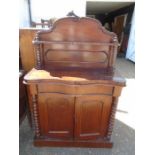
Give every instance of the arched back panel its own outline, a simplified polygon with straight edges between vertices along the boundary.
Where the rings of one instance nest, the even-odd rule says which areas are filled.
[[[67,17],[58,20],[54,23],[52,27],[48,30],[39,31],[36,35],[34,42],[36,46],[35,50],[36,54],[36,68],[39,69],[51,70],[56,69],[77,69],[81,68],[86,69],[91,69],[100,68],[106,71],[113,71],[114,62],[116,57],[117,49],[118,44],[116,35],[112,32],[108,32],[101,24],[100,22],[92,18],[82,17],[83,18],[75,17]]]

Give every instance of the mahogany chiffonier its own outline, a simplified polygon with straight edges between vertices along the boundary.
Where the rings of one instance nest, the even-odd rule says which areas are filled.
[[[97,20],[85,17],[80,18],[78,17],[66,17],[57,20],[49,30],[42,30],[36,33],[36,37],[33,41],[35,47],[36,59],[36,66],[24,77],[24,81],[27,86],[29,99],[29,105],[35,130],[34,145],[37,146],[60,146],[95,147],[112,147],[112,143],[110,139],[113,128],[117,103],[122,89],[125,85],[125,80],[119,75],[114,67],[117,51],[118,42],[115,34],[106,30]]]

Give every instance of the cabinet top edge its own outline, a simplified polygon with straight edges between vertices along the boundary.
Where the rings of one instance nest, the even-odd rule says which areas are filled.
[[[126,81],[125,78],[121,77],[121,75],[116,70],[114,75],[110,75],[102,73],[96,70],[97,71],[91,72],[85,71],[81,72],[73,71],[57,71],[49,72],[45,70],[38,70],[34,68],[24,76],[24,82],[27,84],[36,83],[48,82],[46,83],[53,82],[59,83],[74,84],[102,84],[115,85],[124,86],[126,85]]]

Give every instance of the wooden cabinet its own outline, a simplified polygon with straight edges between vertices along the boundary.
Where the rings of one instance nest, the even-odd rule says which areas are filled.
[[[100,95],[88,95],[86,96],[81,96],[76,98],[75,107],[75,138],[79,140],[95,140],[101,137],[102,137],[106,136],[108,128],[108,120],[109,120],[112,101],[112,97],[108,96]]]
[[[40,121],[41,133],[43,136],[47,136],[53,138],[60,138],[62,139],[67,138],[71,139],[73,138],[74,124],[74,114],[75,108],[74,97],[72,96],[55,93],[40,93],[38,96],[38,105],[40,117]]]
[[[29,102],[31,110],[33,117],[35,129],[35,138],[34,142],[35,146],[71,146],[94,147],[112,147],[112,143],[110,140],[114,123],[115,114],[118,98],[121,94],[121,90],[125,83],[119,79],[119,81],[114,80],[118,78],[114,77],[113,81],[114,83],[104,83],[100,84],[88,83],[80,81],[80,83],[71,83],[63,81],[56,81],[47,79],[42,81],[39,80],[39,75],[47,75],[42,71],[33,69],[25,78],[25,82],[27,78],[34,77],[34,75],[38,75],[36,81],[33,79],[27,82],[29,89],[29,99],[33,102]]]
[[[39,119],[41,131],[41,135],[51,137],[51,138],[70,139],[87,140],[96,139],[102,136],[102,137],[106,136],[108,128],[108,119],[109,121],[112,99],[113,98],[109,96],[99,95],[84,95],[80,96],[72,95],[67,95],[56,93],[39,93],[38,95],[38,99]]]
[[[63,146],[98,147],[112,147],[112,143],[110,140],[113,128],[118,98],[120,96],[122,88],[125,86],[125,81],[117,72],[114,67],[115,58],[116,58],[118,42],[115,34],[107,31],[103,28],[99,22],[90,18],[66,17],[56,21],[51,29],[38,32],[33,42],[35,45],[36,61],[36,65],[24,78],[25,84],[27,84],[29,100],[29,105],[35,130],[34,146]]]

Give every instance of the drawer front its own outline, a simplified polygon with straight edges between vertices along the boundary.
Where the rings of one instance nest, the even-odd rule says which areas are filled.
[[[45,92],[56,93],[70,94],[75,95],[73,94],[78,95],[96,94],[101,94],[112,95],[113,91],[113,87],[111,86],[100,84],[95,84],[79,85],[71,85],[65,84],[49,83],[47,84],[39,84],[38,87],[38,91],[41,93]]]
[[[112,95],[113,91],[113,87],[111,86],[104,85],[100,84],[93,84],[89,85],[84,85],[76,86],[76,90],[77,94],[101,94]]]

